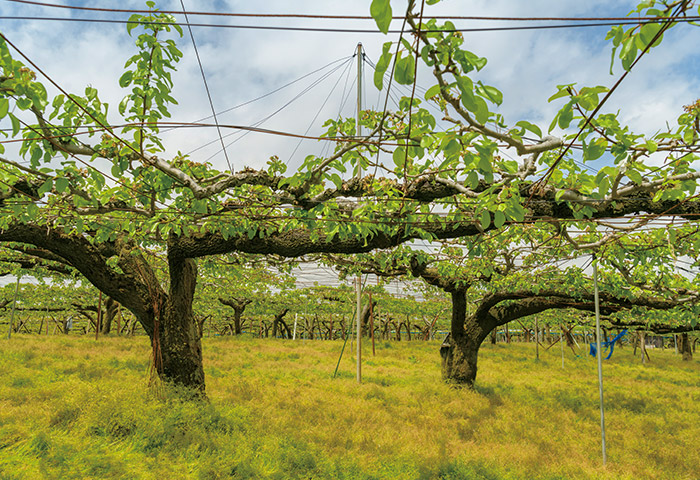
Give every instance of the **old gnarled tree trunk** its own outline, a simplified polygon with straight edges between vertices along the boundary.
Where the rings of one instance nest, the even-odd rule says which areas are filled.
[[[194,316],[192,307],[196,284],[197,270],[195,262],[191,259],[175,257],[169,254],[168,258],[170,277],[170,289],[161,307],[160,315],[152,336],[157,371],[163,378],[176,384],[188,387],[204,393],[205,387],[201,340],[197,323]]]
[[[466,290],[458,289],[451,292],[452,308],[451,330],[449,339],[441,346],[442,368],[442,375],[444,380],[449,383],[472,387],[476,379],[478,355],[479,349],[483,341],[496,326],[486,318],[481,321],[473,315],[467,315]]]

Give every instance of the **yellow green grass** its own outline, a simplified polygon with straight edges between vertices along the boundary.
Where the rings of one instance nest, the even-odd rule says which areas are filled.
[[[534,344],[486,345],[481,351],[477,391],[456,390],[441,383],[436,342],[379,343],[376,356],[365,350],[362,385],[356,384],[352,350],[347,348],[337,379],[331,378],[342,344],[337,342],[299,341],[222,337],[203,340],[210,402],[191,401],[171,389],[156,390],[147,387],[149,349],[145,338],[42,337],[18,335],[0,342],[0,479],[56,478],[260,479],[700,479],[700,361],[684,362],[671,351],[651,350],[652,362],[642,366],[629,347],[619,349],[605,365],[608,466],[601,465],[597,377],[595,359],[567,352],[564,370],[557,347],[542,353],[540,362],[534,362]]]

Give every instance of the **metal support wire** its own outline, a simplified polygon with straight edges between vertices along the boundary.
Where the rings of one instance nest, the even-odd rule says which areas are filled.
[[[223,138],[214,106],[213,103],[203,67],[190,23],[188,17],[184,3],[184,0],[180,0],[183,12],[187,26],[192,42],[203,81],[210,106],[219,137],[226,161],[228,167],[232,174],[234,173],[232,165],[227,154],[226,147],[224,143]]]

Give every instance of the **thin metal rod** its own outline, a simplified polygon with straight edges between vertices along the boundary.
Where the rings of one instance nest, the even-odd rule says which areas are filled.
[[[18,276],[17,279],[12,308],[11,313],[10,321],[7,338],[10,340],[13,327],[15,311],[17,300],[19,286],[20,284],[21,276]]]
[[[361,358],[362,352],[361,347],[362,339],[361,330],[362,326],[361,299],[361,278],[359,275],[356,279],[357,312],[356,321],[357,331],[356,329],[357,366],[356,377],[359,384],[362,380],[361,367]]]
[[[539,328],[538,317],[535,317],[535,332],[536,352],[536,360],[539,361]]]
[[[361,383],[362,379],[361,371],[362,339],[361,331],[362,327],[362,313],[361,302],[362,280],[359,274],[356,279],[357,311],[357,331],[356,336],[357,342],[357,370],[356,375],[358,383]],[[357,49],[357,103],[356,126],[356,135],[359,139],[362,133],[360,124],[362,104],[362,69],[363,59],[362,44],[358,42]],[[357,173],[358,180],[362,177],[362,165],[358,156]]]
[[[600,410],[601,433],[602,451],[603,465],[607,463],[606,446],[605,421],[604,412],[604,392],[603,385],[602,362],[601,336],[599,302],[598,277],[597,261],[596,256],[594,253],[592,259],[593,270],[594,290],[596,329],[596,338],[598,375]]]

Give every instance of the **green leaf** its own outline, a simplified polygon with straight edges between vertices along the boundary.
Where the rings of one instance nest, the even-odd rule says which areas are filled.
[[[644,23],[640,29],[638,37],[642,43],[642,45],[640,49],[644,49],[647,45],[649,45],[657,34],[662,28],[661,24],[657,23]],[[657,46],[661,39],[660,37],[653,46]]]
[[[486,230],[490,225],[491,222],[491,218],[489,210],[485,210],[481,212],[481,217],[480,221],[482,229]]]
[[[413,84],[415,76],[414,77],[415,69],[415,61],[413,56],[409,54],[409,56],[399,59],[396,63],[395,80],[396,78],[397,83],[404,85],[409,85]]]
[[[540,138],[542,138],[542,132],[540,128],[538,126],[527,121],[521,120],[516,123],[516,126],[519,126],[523,128],[528,131],[532,132]]]
[[[397,147],[394,151],[392,157],[396,166],[403,168],[406,158],[406,149],[403,147]]]
[[[635,37],[631,37],[625,41],[619,55],[622,61],[622,65],[624,70],[629,71],[629,70],[637,55],[637,50],[635,41]]]
[[[502,227],[506,220],[506,218],[503,212],[497,210],[497,211],[494,212],[494,225],[497,229],[498,228]]]
[[[9,110],[9,100],[6,98],[0,98],[0,119],[4,118],[7,114]]]
[[[193,200],[192,204],[194,211],[198,214],[206,214],[208,213],[207,202],[206,200]]]
[[[49,178],[39,187],[38,192],[39,196],[41,197],[44,193],[49,192],[50,192],[53,187],[53,179]]]
[[[32,166],[37,166],[39,161],[43,155],[43,151],[39,148],[37,147],[32,150],[31,159],[30,157],[30,162]]]
[[[479,155],[478,167],[480,171],[484,172],[488,172],[492,171],[492,167],[491,163],[490,158],[485,155]]]
[[[382,33],[387,34],[392,18],[392,11],[390,3],[390,0],[373,0],[370,7],[370,14],[374,19],[379,29]]]
[[[485,85],[478,81],[477,92],[497,105],[501,105],[503,99],[503,95],[501,91],[494,87]]]
[[[134,14],[129,17],[127,24],[127,32],[130,36],[132,31],[132,30],[137,27],[138,27],[139,23],[142,19],[142,17],[138,14]]]
[[[457,140],[453,138],[444,146],[443,151],[446,157],[453,157],[459,154],[461,150],[461,144]]]
[[[655,142],[651,140],[647,140],[645,143],[645,145],[649,153],[653,153],[657,151],[658,147],[658,144]]]
[[[39,207],[35,204],[34,203],[30,203],[25,207],[25,212],[30,219],[36,219],[39,215],[40,211]]]
[[[382,54],[379,59],[376,66],[374,74],[374,83],[378,90],[383,90],[383,83],[384,75],[389,65],[392,56],[390,51],[392,44],[391,42],[387,42],[383,44],[382,50]]]
[[[28,98],[23,97],[17,99],[16,102],[17,107],[22,110],[26,110],[30,109],[32,105],[32,101]]]
[[[55,189],[58,193],[62,193],[65,192],[69,185],[69,180],[66,178],[62,177],[58,177],[54,179],[54,185]]]
[[[119,85],[123,88],[127,87],[131,84],[133,76],[133,71],[128,70],[120,77],[119,81]]]
[[[568,128],[570,124],[573,119],[573,107],[569,104],[561,110],[558,116],[558,124],[560,128],[564,129]]]
[[[431,87],[426,91],[425,96],[424,96],[426,100],[431,98],[437,95],[439,95],[440,91],[440,86],[441,85],[437,84]]]
[[[639,171],[633,170],[627,170],[626,174],[630,180],[632,180],[635,184],[640,185],[642,184],[643,180],[643,178]]]
[[[566,85],[558,85],[558,92],[551,96],[548,100],[548,102],[550,102],[556,99],[564,97],[570,96],[569,89],[569,87],[573,86],[575,84],[570,84]]]
[[[471,170],[467,176],[467,177],[464,184],[473,190],[478,186],[478,182],[479,180],[478,175],[475,170]]]
[[[602,138],[598,138],[589,144],[583,143],[583,156],[584,160],[595,160],[601,157],[605,153],[608,143],[606,139]]]

